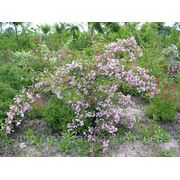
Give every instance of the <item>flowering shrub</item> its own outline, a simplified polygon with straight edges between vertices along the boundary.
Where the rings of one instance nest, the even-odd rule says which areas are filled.
[[[73,109],[75,116],[68,125],[68,130],[76,135],[80,135],[84,138],[94,143],[101,142],[104,152],[108,147],[108,141],[111,136],[115,136],[118,130],[121,126],[125,126],[128,128],[132,128],[134,124],[133,120],[124,118],[123,115],[126,108],[132,104],[131,97],[130,95],[126,95],[121,92],[121,85],[127,83],[129,86],[137,89],[139,93],[147,93],[152,99],[159,91],[156,85],[154,77],[148,75],[146,69],[138,67],[136,61],[142,54],[141,49],[137,44],[135,39],[132,37],[130,38],[117,41],[106,46],[103,54],[94,58],[92,61],[73,61],[72,63],[57,67],[55,71],[52,73],[45,72],[40,82],[35,84],[25,91],[23,90],[20,95],[16,96],[14,100],[14,103],[11,107],[3,127],[9,134],[13,129],[13,122],[17,125],[21,124],[21,120],[16,120],[18,117],[23,118],[26,111],[30,109],[31,103],[35,101],[35,99],[41,97],[36,93],[39,91],[51,91],[60,99],[67,103],[67,105]]]
[[[165,57],[167,57],[169,61],[174,61],[179,59],[178,51],[178,47],[177,49],[176,45],[172,44],[163,50],[163,55],[164,53]]]
[[[179,71],[180,73],[180,63],[176,63],[178,64],[169,64],[168,67],[168,75],[176,75]]]

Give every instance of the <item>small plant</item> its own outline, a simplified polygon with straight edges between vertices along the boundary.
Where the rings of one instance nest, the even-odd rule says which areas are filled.
[[[154,130],[152,138],[155,143],[159,143],[166,142],[169,140],[170,140],[170,136],[164,129],[157,125],[154,125],[153,128],[153,132]]]
[[[152,137],[142,136],[140,139],[140,141],[144,143],[145,145],[150,144],[153,142]]]
[[[26,133],[27,139],[30,140],[31,143],[35,144],[35,145],[39,150],[41,148],[42,140],[42,138],[40,136],[36,135],[32,129],[28,129]]]
[[[176,154],[176,149],[175,148],[171,148],[168,150],[161,150],[159,153],[160,156],[165,157],[174,157]]]
[[[129,133],[126,133],[124,139],[123,137],[124,141],[133,141],[137,140],[137,139],[136,135],[131,132],[127,132]]]
[[[80,137],[76,139],[76,148],[78,153],[83,156],[88,156],[89,154],[89,149],[90,143],[89,142],[84,140]]]
[[[68,132],[64,132],[66,133],[63,133],[62,137],[58,145],[58,149],[61,151],[66,152],[69,150],[75,148],[73,147],[75,144],[75,137],[70,134],[72,133]]]
[[[167,142],[170,138],[170,136],[164,129],[159,126],[155,124],[147,127],[141,126],[143,125],[137,124],[139,125],[136,125],[134,132],[135,135],[137,140],[141,141],[145,144],[158,143],[158,144],[163,142]]]
[[[62,138],[61,138],[59,143],[58,144],[58,149],[63,152],[70,153],[74,152],[78,152],[80,155],[87,156],[89,152],[89,144],[88,142],[83,140],[83,139],[79,137],[80,138],[73,136],[70,132],[66,132],[62,134]]]
[[[56,140],[55,139],[51,137],[47,137],[46,140],[49,146],[50,145],[51,146],[55,144],[56,142]]]

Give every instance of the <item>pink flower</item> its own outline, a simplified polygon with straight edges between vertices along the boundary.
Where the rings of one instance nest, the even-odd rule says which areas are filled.
[[[8,117],[7,118],[8,124],[11,124],[12,121],[15,113],[11,111],[7,113]]]
[[[108,149],[109,145],[109,140],[105,141],[103,141],[103,146],[102,144],[103,149],[103,153],[106,153],[104,152]]]
[[[21,125],[22,121],[20,120],[16,122],[16,126],[17,126]]]

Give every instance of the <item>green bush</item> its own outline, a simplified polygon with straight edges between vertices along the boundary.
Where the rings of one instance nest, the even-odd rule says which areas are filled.
[[[176,106],[174,101],[172,97],[170,96],[163,97],[163,96],[164,95],[160,94],[151,101],[149,106],[146,110],[147,115],[155,120],[169,121],[173,121],[175,119],[176,111]]]
[[[16,65],[12,63],[13,64],[4,64],[0,66],[0,81],[8,84],[12,87],[11,88],[18,90],[22,89],[22,88],[27,86],[31,84],[33,76],[27,69],[21,68]]]
[[[53,129],[54,130],[60,133],[66,131],[67,129],[68,122],[71,122],[72,120],[75,116],[74,112],[70,109],[64,101],[65,100],[61,100],[56,97],[52,97],[48,102],[43,114],[44,119],[51,124],[51,125]]]
[[[14,31],[13,28],[11,32],[9,32],[7,31],[3,33],[0,33],[0,50],[7,50],[7,49],[12,51],[23,50],[28,50],[34,46],[33,36],[35,34],[30,31],[26,31],[26,36],[23,31],[18,33],[18,42]]]
[[[9,108],[9,106],[12,102],[15,95],[16,95],[17,91],[13,89],[7,84],[0,82],[0,125],[3,122],[7,115],[7,112]]]

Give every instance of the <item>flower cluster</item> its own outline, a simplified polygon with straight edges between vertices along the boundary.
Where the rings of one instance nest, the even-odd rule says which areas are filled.
[[[149,92],[149,96],[152,98],[157,94],[159,93],[159,89],[157,87],[155,80],[156,80],[155,77],[153,77],[147,74],[147,70],[146,70],[143,68],[137,67],[136,70],[136,72],[134,72],[131,70],[128,71],[124,73],[123,80],[125,80],[129,86],[134,87],[136,87],[139,93]]]
[[[25,114],[31,107],[31,105],[35,100],[40,98],[40,95],[34,93],[28,90],[24,89],[23,88],[20,95],[15,96],[14,101],[14,103],[9,107],[10,111],[7,114],[7,118],[5,119],[5,123],[6,124],[2,125],[2,129],[4,129],[8,134],[14,131],[13,129],[13,125],[18,126],[21,124],[23,117],[24,119]]]
[[[167,71],[168,75],[174,75],[180,72],[180,63],[175,63],[177,64],[169,64],[168,66],[168,70]]]
[[[120,80],[124,83],[126,83],[131,87],[136,87],[139,93],[149,92],[149,95],[152,99],[158,92],[159,94],[159,89],[158,89],[155,81],[155,77],[148,75],[148,70],[147,70],[143,68],[139,67],[135,64],[138,57],[139,58],[142,54],[140,47],[137,44],[133,36],[131,38],[126,40],[124,39],[106,46],[106,49],[104,54],[100,56],[97,57],[98,65],[97,65],[102,74],[109,77],[114,76]],[[117,54],[115,53],[121,53],[123,52],[127,52],[129,56],[128,61],[130,67],[125,67],[127,62],[125,60],[126,56],[122,56],[121,58],[117,58]],[[133,58],[132,59],[131,54],[133,54]]]
[[[178,52],[178,47],[177,49],[176,45],[172,44],[166,48],[164,48],[163,53],[168,59],[169,61],[173,61],[178,60],[179,57]]]
[[[140,57],[142,54],[141,48],[138,46],[136,41],[134,37],[132,37],[128,39],[119,40],[116,42],[114,42],[106,46],[106,54],[108,51],[114,54],[118,52],[122,52],[125,53],[125,51],[128,55],[129,61],[136,61],[138,57]]]
[[[136,65],[136,59],[142,55],[140,47],[138,46],[134,37],[129,38],[125,40],[125,39],[110,44],[105,47],[105,52],[101,56],[95,57],[95,62],[83,61],[83,63],[77,61],[58,67],[52,74],[44,73],[46,74],[40,82],[36,84],[31,88],[32,92],[35,92],[40,90],[53,92],[58,98],[66,98],[66,102],[74,111],[76,116],[68,126],[69,130],[75,134],[80,135],[92,142],[102,142],[102,146],[106,151],[108,144],[109,136],[115,136],[119,127],[124,126],[132,128],[134,123],[132,119],[124,120],[122,111],[132,104],[131,97],[130,95],[126,95],[121,92],[121,84],[126,83],[131,87],[136,88],[141,93],[147,92],[152,97],[159,92],[155,82],[155,78],[148,75],[148,71]],[[15,114],[23,117],[25,112],[30,108],[30,104],[38,97],[37,94],[31,93],[29,90],[16,97],[14,102],[15,106],[11,106],[4,127],[9,133],[10,129],[9,124],[12,124]],[[18,125],[20,124],[18,120]]]

